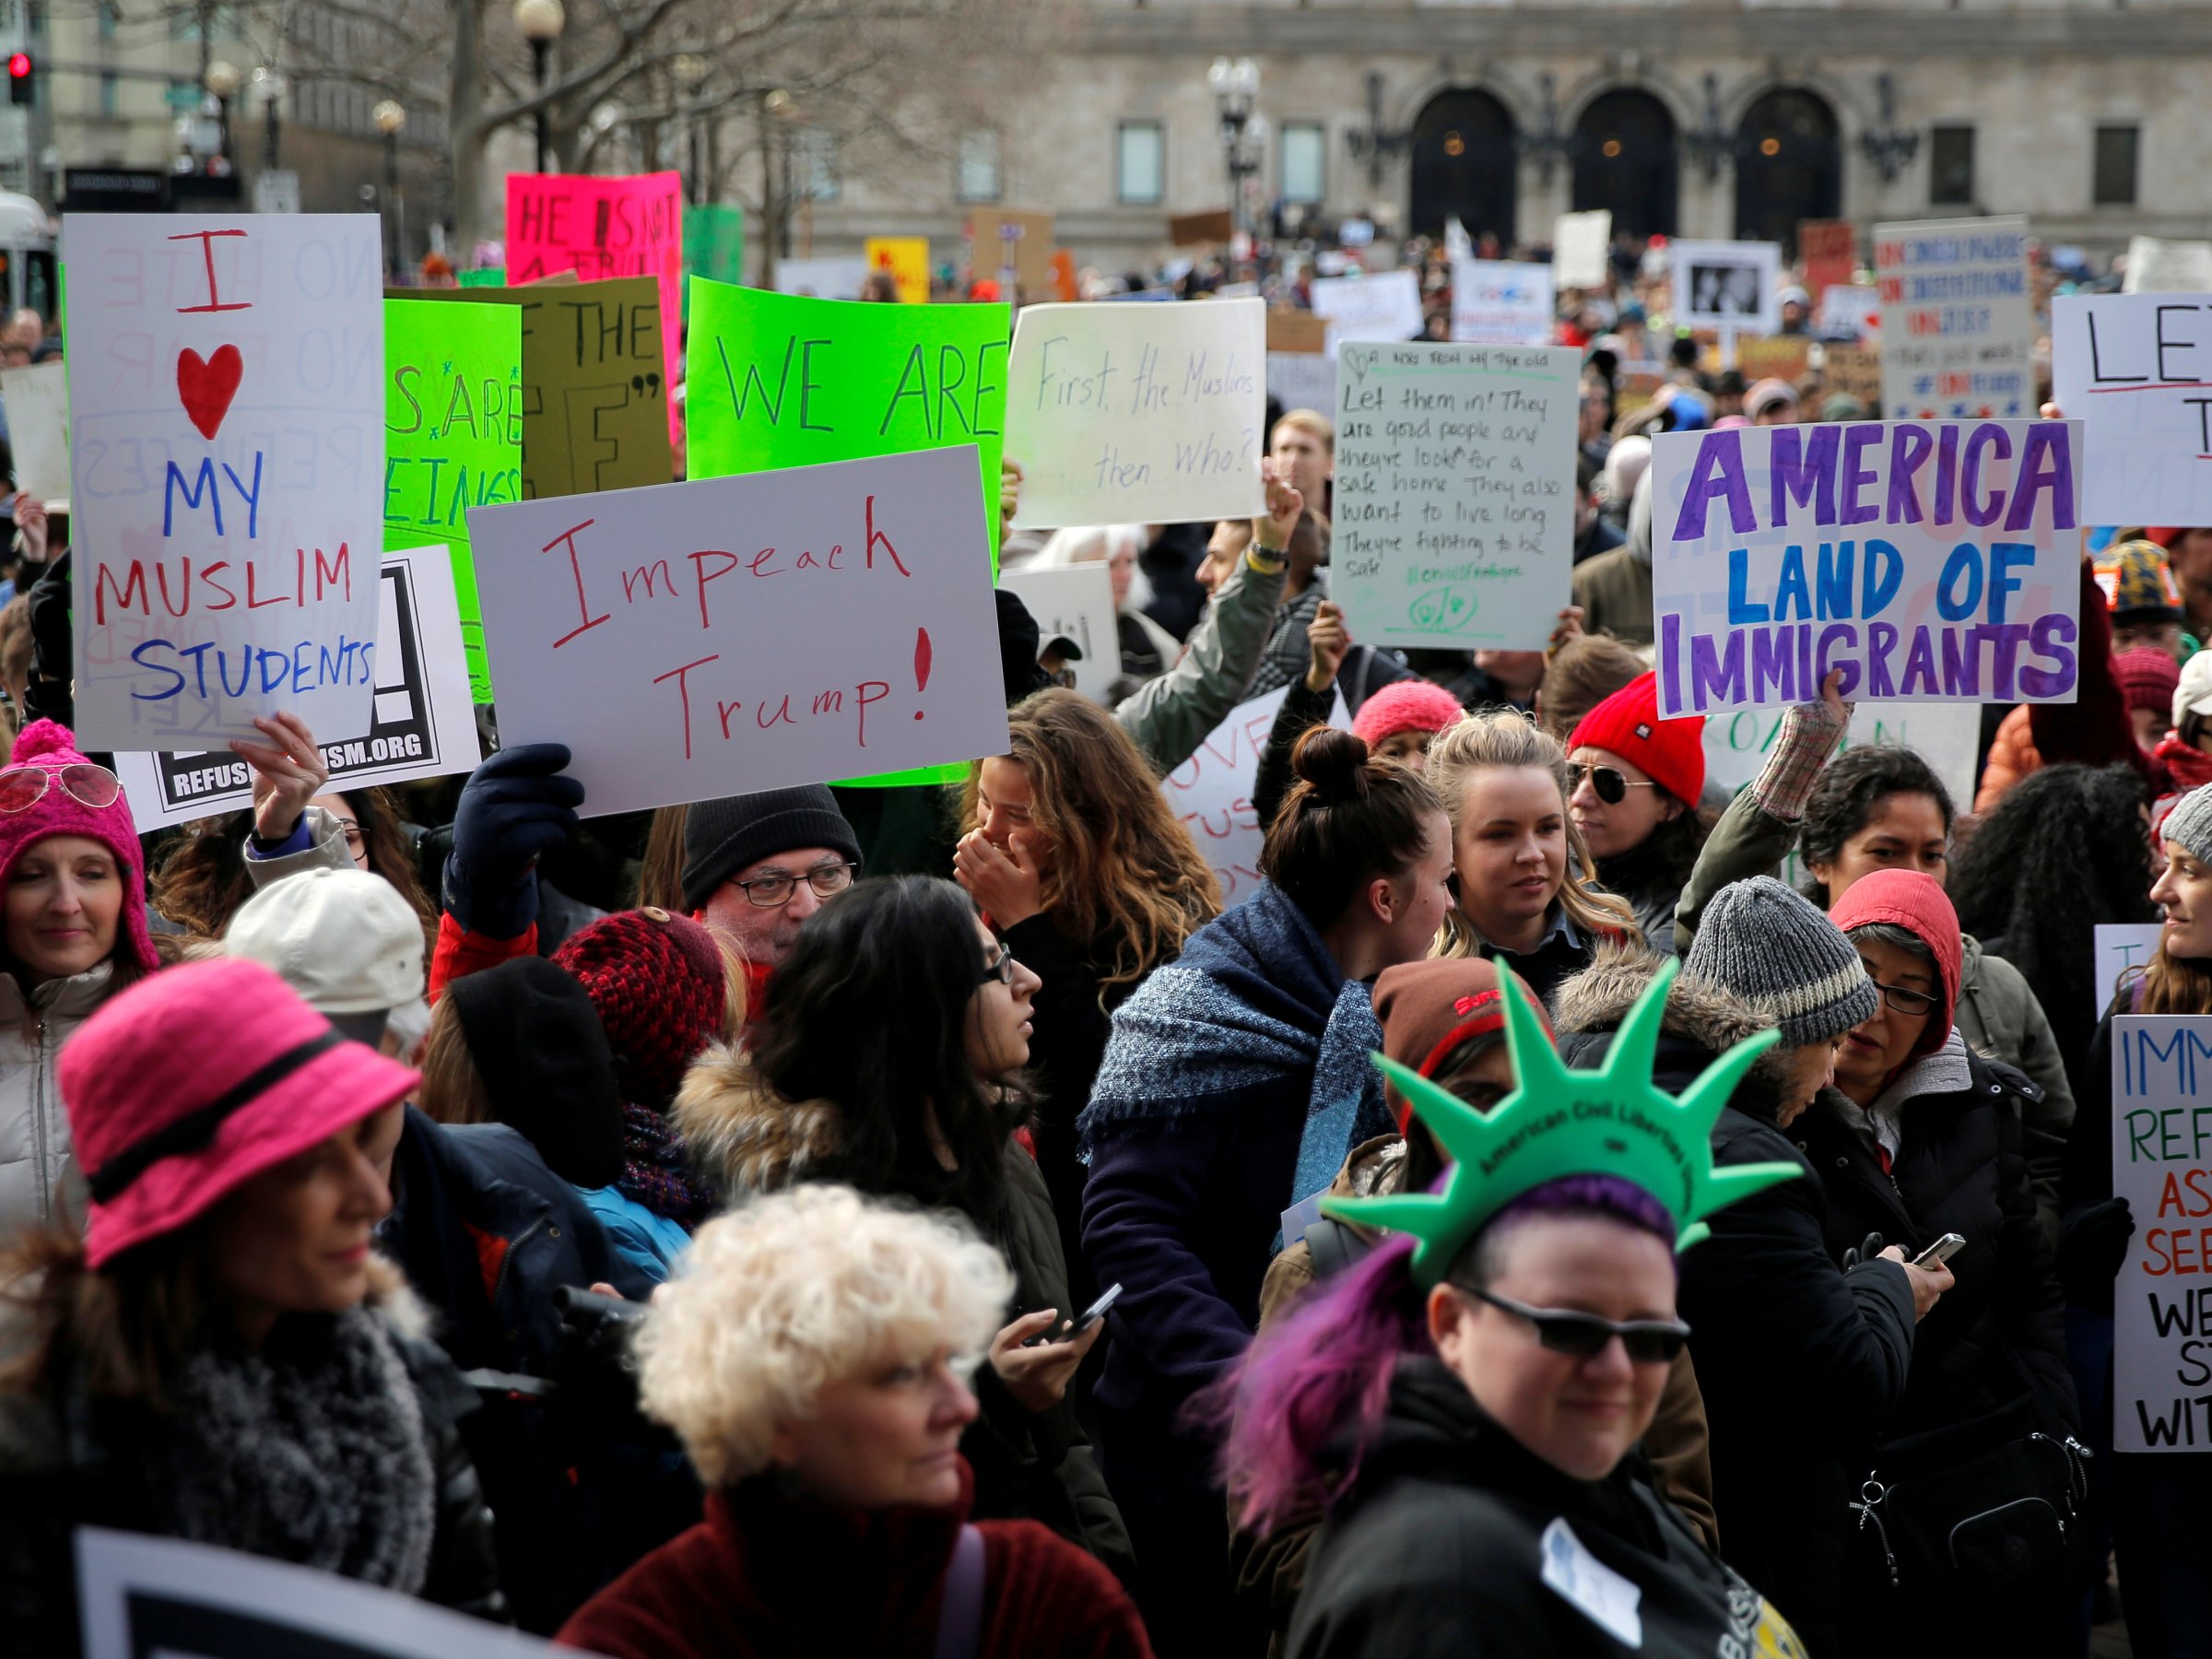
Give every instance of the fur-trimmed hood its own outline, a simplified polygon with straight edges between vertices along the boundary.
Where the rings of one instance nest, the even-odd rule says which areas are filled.
[[[1609,939],[1599,945],[1590,968],[1562,982],[1554,994],[1554,1014],[1560,1050],[1573,1065],[1595,1065],[1594,1037],[1615,1033],[1666,959],[1644,945]],[[1772,1028],[1775,1022],[1733,994],[1684,973],[1677,976],[1668,993],[1664,1019],[1660,1067],[1666,1070],[1666,1037],[1717,1056],[1739,1041]],[[1771,1123],[1787,1079],[1790,1050],[1782,1044],[1761,1055],[1736,1088],[1732,1104],[1756,1117]]]
[[[685,1145],[694,1174],[730,1195],[780,1190],[806,1179],[837,1154],[841,1143],[841,1111],[830,1100],[788,1101],[775,1091],[741,1048],[714,1043],[688,1070],[670,1112],[670,1123]]]

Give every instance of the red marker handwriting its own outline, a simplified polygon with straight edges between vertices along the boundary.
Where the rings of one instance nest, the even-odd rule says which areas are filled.
[[[926,690],[932,666],[932,646],[926,628],[918,628],[914,654],[914,673],[918,694]],[[917,708],[912,717],[918,722],[924,718],[924,711]]]
[[[244,237],[249,233],[241,229],[227,229],[173,235],[167,239],[171,241],[201,240],[208,288],[209,303],[176,308],[179,313],[222,312],[251,309],[251,302],[220,302],[212,252],[212,240],[217,237]]]

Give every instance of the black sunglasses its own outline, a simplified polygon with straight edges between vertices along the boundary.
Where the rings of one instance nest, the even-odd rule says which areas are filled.
[[[1589,778],[1599,799],[1606,805],[1618,805],[1624,800],[1628,790],[1634,787],[1658,787],[1651,781],[1631,782],[1620,771],[1608,767],[1570,763],[1568,770],[1570,796],[1579,787],[1585,776]]]
[[[1644,1364],[1669,1364],[1681,1354],[1691,1330],[1682,1322],[1640,1321],[1618,1323],[1583,1312],[1537,1309],[1474,1287],[1454,1286],[1465,1294],[1532,1323],[1541,1345],[1547,1349],[1585,1359],[1598,1355],[1614,1336],[1618,1336],[1630,1361]]]

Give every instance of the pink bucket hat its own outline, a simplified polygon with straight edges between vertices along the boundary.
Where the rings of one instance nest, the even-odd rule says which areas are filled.
[[[86,1230],[88,1263],[96,1269],[124,1250],[187,1226],[254,1175],[294,1157],[407,1095],[419,1075],[341,1035],[265,965],[241,958],[188,963],[154,975],[112,998],[78,1029],[59,1054],[57,1080],[92,1198]]]
[[[112,853],[124,877],[124,893],[116,949],[129,952],[140,967],[149,972],[159,968],[148,929],[144,857],[126,797],[119,792],[109,806],[97,808],[86,805],[71,792],[63,774],[67,768],[93,766],[76,748],[70,730],[43,718],[26,727],[16,739],[8,764],[10,768],[36,767],[50,773],[44,793],[32,806],[18,813],[0,813],[0,889],[22,854],[37,842],[54,836],[80,836],[100,842]]]

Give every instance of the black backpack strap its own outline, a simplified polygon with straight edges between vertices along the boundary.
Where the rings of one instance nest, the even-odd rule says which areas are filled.
[[[1310,1225],[1304,1236],[1312,1257],[1316,1282],[1331,1277],[1362,1259],[1372,1248],[1372,1244],[1360,1237],[1344,1223],[1324,1216]]]

